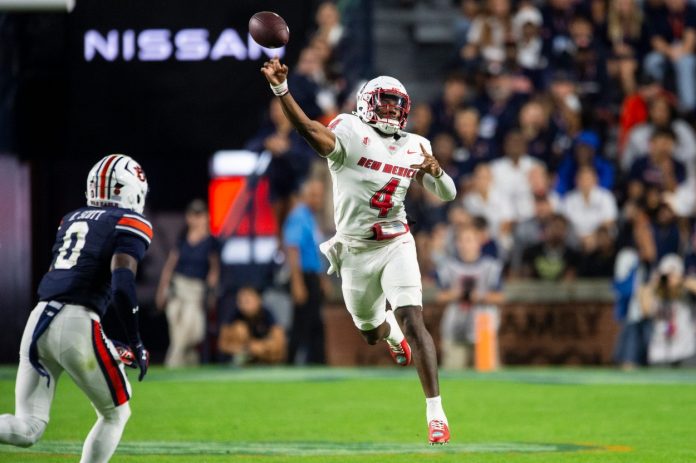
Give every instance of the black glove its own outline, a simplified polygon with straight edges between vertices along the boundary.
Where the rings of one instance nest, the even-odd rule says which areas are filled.
[[[147,372],[149,365],[149,352],[145,348],[142,342],[138,342],[136,345],[132,346],[132,349],[135,357],[135,361],[140,371],[138,379],[140,381],[142,381]]]
[[[115,347],[116,350],[124,366],[131,368],[138,368],[137,364],[135,361],[135,355],[130,347],[126,344],[117,340],[112,339],[111,341]]]

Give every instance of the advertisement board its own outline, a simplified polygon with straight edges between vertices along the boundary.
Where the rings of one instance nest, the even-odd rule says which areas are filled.
[[[259,70],[264,61],[275,55],[293,63],[305,41],[306,34],[313,21],[311,1],[189,0],[81,0],[67,19],[68,71],[68,152],[75,156],[93,156],[97,153],[124,152],[143,157],[204,159],[217,150],[239,148],[255,131],[272,95]],[[291,39],[287,48],[271,50],[260,47],[248,34],[248,19],[259,10],[276,11],[286,19],[291,30]]]

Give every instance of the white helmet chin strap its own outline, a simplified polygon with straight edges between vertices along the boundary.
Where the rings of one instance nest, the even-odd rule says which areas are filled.
[[[374,127],[381,132],[386,135],[393,135],[402,131],[398,126],[386,122],[378,121],[370,124]]]

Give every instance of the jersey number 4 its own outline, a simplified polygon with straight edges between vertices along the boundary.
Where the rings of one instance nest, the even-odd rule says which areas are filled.
[[[379,210],[378,218],[386,218],[390,209],[394,207],[394,203],[392,202],[392,198],[399,184],[401,179],[394,177],[371,197],[370,202],[370,207]]]
[[[54,269],[69,269],[76,265],[78,259],[81,251],[85,245],[85,239],[89,229],[88,223],[83,221],[79,221],[71,224],[64,234],[63,243],[56,258],[54,265]]]

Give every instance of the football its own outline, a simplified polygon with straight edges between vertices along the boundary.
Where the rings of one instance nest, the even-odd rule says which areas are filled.
[[[279,15],[273,12],[265,11],[254,14],[249,21],[249,31],[253,39],[260,45],[267,48],[276,48],[281,47],[287,44],[289,39],[289,27],[283,18]]]

